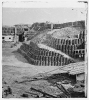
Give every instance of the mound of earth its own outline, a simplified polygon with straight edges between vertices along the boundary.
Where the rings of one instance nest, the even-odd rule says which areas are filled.
[[[56,29],[50,30],[46,30],[37,34],[31,41],[35,43],[41,43],[49,39],[50,40],[52,38],[63,39],[67,39],[65,38],[70,39],[74,39],[78,38],[77,35],[80,34],[81,30],[82,31],[84,30],[80,27],[64,27],[66,28]]]

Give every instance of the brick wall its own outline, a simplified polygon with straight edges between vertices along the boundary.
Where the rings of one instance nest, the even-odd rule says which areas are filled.
[[[79,35],[78,34],[78,38],[74,39],[57,39],[52,37],[52,39],[45,42],[47,45],[58,50],[60,50],[70,56],[73,57],[77,57],[75,56],[74,56],[74,52],[79,49],[77,48],[81,45],[85,45],[85,36],[84,31],[81,31]],[[83,58],[81,57],[85,58],[84,57],[83,55],[82,57],[82,53],[81,56],[78,58]],[[83,48],[82,47],[79,51],[83,51],[81,49],[85,49]],[[79,52],[78,54],[80,55]],[[50,42],[49,43],[49,41],[50,41]]]
[[[75,62],[71,60],[62,56],[61,54],[55,53],[55,52],[40,48],[38,48],[34,49],[33,46],[30,45],[30,46],[26,44],[23,44],[20,48],[21,51],[22,49],[25,53],[25,55],[27,55],[29,60],[31,61],[28,61],[32,64],[41,66],[45,65],[43,66],[50,66],[48,65],[55,66],[59,66],[66,65],[70,63],[71,63]]]
[[[66,65],[70,63],[71,63],[75,62],[70,59],[66,58],[60,54],[56,53],[55,52],[44,49],[38,47],[37,44],[36,44],[32,42],[30,42],[30,45],[28,45],[24,43],[24,44],[19,48],[25,52],[25,56],[27,56],[27,58],[31,64],[38,65],[43,66],[41,65],[47,66],[51,65],[52,66],[59,66]],[[51,40],[49,41],[45,41],[45,43],[49,46],[58,50],[60,50],[70,56],[74,58],[80,59],[84,60],[85,53],[85,49],[77,49],[81,44],[85,42],[84,32],[80,32],[80,34],[79,34],[77,39],[58,39],[51,37]]]

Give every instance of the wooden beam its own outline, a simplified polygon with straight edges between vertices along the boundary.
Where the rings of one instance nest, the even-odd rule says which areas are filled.
[[[31,87],[30,89],[41,93],[44,95],[42,96],[47,96],[52,98],[56,98],[58,97],[54,96],[42,91]]]

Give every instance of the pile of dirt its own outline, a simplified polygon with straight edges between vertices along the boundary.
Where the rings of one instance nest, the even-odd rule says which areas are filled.
[[[60,38],[64,39],[62,38],[72,38],[70,39],[76,38],[76,35],[81,34],[79,33],[83,30],[82,29],[80,30],[79,31],[77,27],[77,29],[74,27],[68,27],[60,29],[56,30],[52,30],[55,32],[52,32],[52,37],[60,39]]]
[[[84,83],[77,83],[76,85],[76,81],[75,78],[71,77],[67,74],[63,73],[65,74],[55,74],[48,76],[43,77],[45,76],[43,76],[39,78],[40,77],[35,76],[35,77],[31,79],[30,76],[27,76],[26,78],[25,74],[20,75],[20,74],[19,72],[18,76],[17,78],[15,74],[13,77],[13,78],[6,79],[9,77],[6,78],[5,75],[2,82],[3,82],[3,98],[44,98],[42,97],[47,98],[45,97],[53,98],[57,98],[61,97],[59,98],[74,97],[85,97],[84,92],[84,91],[79,91],[81,92],[76,91],[75,92],[76,88],[79,89],[81,89],[76,87],[82,85],[82,87]],[[11,75],[8,76],[10,77],[12,77],[12,73]],[[57,85],[55,84],[56,82],[57,84]],[[6,74],[8,75],[8,73]],[[61,88],[60,86],[61,84]],[[83,89],[84,90],[84,86]]]
[[[80,34],[80,33],[83,29],[79,27],[66,27],[64,28],[58,29],[48,30],[41,32],[40,32],[37,34],[36,35],[31,41],[35,43],[40,43],[46,41],[47,38],[50,34],[50,38],[51,37],[59,39],[62,39],[60,38],[65,39],[65,38],[70,39],[71,38],[72,39],[77,38],[76,35]]]

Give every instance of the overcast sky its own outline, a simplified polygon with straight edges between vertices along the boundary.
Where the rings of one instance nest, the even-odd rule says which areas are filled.
[[[47,21],[55,23],[57,22],[61,23],[73,21],[85,20],[86,18],[85,9],[81,8],[3,8],[2,17],[3,21],[3,25],[8,25],[23,24],[31,24],[35,22],[45,22]]]

